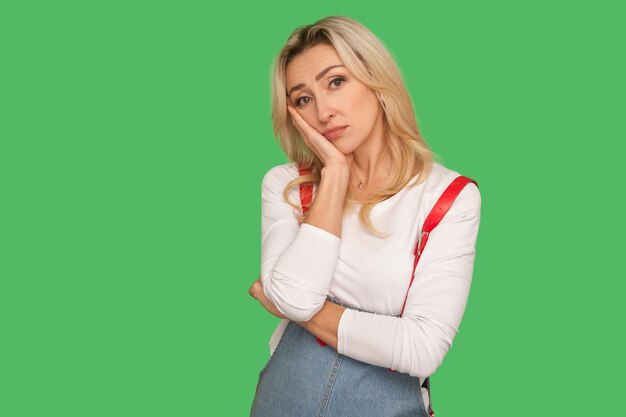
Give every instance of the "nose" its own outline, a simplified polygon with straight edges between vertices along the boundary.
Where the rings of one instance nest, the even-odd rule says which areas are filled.
[[[320,123],[325,124],[329,122],[336,114],[336,108],[332,100],[326,96],[323,91],[316,99],[316,104],[317,116]]]

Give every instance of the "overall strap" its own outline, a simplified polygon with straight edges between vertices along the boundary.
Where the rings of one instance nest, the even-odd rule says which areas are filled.
[[[409,286],[403,305],[401,315],[403,314],[407,299],[409,290],[413,282],[417,264],[423,252],[429,236],[433,229],[438,225],[450,208],[457,197],[466,185],[471,182],[478,186],[477,182],[470,178],[463,176],[458,176],[448,186],[441,195],[431,210],[424,223],[418,237],[414,250],[414,263]],[[429,400],[428,412],[429,416],[434,417],[435,414],[432,408],[432,401],[430,381],[430,377],[426,377],[421,386],[427,388]],[[395,372],[395,370],[388,368],[389,372]]]
[[[303,216],[307,212],[310,206],[312,198],[312,193],[313,189],[310,183],[303,183],[299,186],[301,205],[303,212]],[[299,164],[299,175],[301,176],[306,175],[311,173],[311,169],[303,166]]]
[[[448,186],[441,195],[433,207],[426,219],[419,234],[414,250],[414,263],[409,286],[409,290],[412,285],[417,264],[423,252],[429,236],[433,229],[438,225],[450,208],[459,194],[468,183],[473,183],[478,187],[477,181],[464,176],[458,176]],[[403,314],[408,296],[408,288],[401,312]]]

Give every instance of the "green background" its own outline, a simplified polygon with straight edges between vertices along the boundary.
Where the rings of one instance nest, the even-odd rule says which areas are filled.
[[[446,166],[478,181],[483,201],[473,285],[461,329],[443,364],[432,377],[433,405],[438,416],[614,415],[621,407],[624,371],[622,322],[624,227],[623,186],[618,181],[623,171],[624,72],[624,11],[616,1],[431,2],[367,1],[266,2],[58,1],[0,4],[0,416],[248,416],[258,376],[269,355],[269,338],[278,321],[246,294],[260,270],[260,185],[265,171],[286,161],[272,134],[269,103],[269,66],[292,29],[328,15],[348,15],[362,22],[382,39],[396,57],[414,101],[420,129]]]

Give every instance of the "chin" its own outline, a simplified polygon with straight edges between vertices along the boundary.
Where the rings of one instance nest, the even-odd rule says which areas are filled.
[[[347,155],[351,154],[354,150],[354,148],[353,147],[349,147],[338,145],[340,146],[336,146],[336,147],[339,151],[345,155]]]
[[[335,147],[341,152],[345,155],[348,155],[352,153],[358,148],[358,144],[354,144],[354,142],[349,140],[345,141],[340,140],[343,138],[341,138],[336,142],[334,143]]]

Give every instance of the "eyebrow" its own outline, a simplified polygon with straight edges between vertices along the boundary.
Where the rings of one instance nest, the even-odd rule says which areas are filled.
[[[315,78],[316,81],[318,81],[332,69],[338,67],[344,67],[344,65],[333,65],[326,68],[318,74]],[[302,83],[301,83],[291,88],[287,94],[287,96],[290,96],[293,91],[304,88],[306,84]]]

